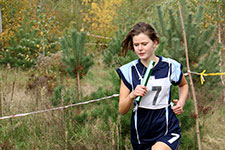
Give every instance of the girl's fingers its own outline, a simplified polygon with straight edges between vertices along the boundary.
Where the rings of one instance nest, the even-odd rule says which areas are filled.
[[[183,113],[183,109],[177,102],[177,106],[176,104],[172,109],[175,114],[178,115],[182,113]]]
[[[139,90],[137,91],[136,92],[136,96],[143,96],[147,93],[146,92],[145,90]]]
[[[183,109],[180,107],[176,107],[178,108],[173,109],[173,112],[177,115],[181,114],[182,112],[183,114]]]
[[[142,85],[138,85],[135,89],[135,95],[138,96],[144,96],[146,94],[147,90],[147,88],[146,87]]]
[[[177,101],[179,100],[175,99],[173,101],[175,105],[179,102]]]

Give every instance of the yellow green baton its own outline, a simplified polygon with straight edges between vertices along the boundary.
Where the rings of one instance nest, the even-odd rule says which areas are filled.
[[[144,76],[144,78],[141,82],[141,85],[147,86],[148,81],[151,75],[153,67],[154,67],[155,62],[154,61],[150,61],[148,67]],[[136,101],[140,101],[142,97],[140,96],[139,95],[136,99]]]

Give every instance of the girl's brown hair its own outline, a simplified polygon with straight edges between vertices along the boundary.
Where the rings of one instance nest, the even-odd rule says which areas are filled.
[[[142,22],[140,22],[133,26],[134,27],[130,30],[125,38],[122,43],[122,52],[125,57],[128,51],[128,49],[133,50],[134,52],[133,43],[133,37],[140,34],[141,33],[143,33],[149,37],[153,42],[157,42],[158,45],[159,43],[159,39],[153,27],[149,24]]]

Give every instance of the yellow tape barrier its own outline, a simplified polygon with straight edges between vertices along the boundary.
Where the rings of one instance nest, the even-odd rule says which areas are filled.
[[[225,75],[225,71],[224,73],[210,73],[206,74],[205,72],[207,71],[205,70],[201,73],[200,74],[201,83],[203,86],[203,84],[205,80],[204,81],[204,76],[214,76],[221,75]]]

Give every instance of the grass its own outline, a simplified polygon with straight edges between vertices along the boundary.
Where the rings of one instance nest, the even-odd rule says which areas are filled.
[[[225,121],[225,111],[224,102],[222,102],[212,105],[214,106],[211,112],[209,113],[201,119],[202,125],[203,126],[202,131],[203,136],[202,139],[202,149],[207,150],[215,149],[219,150],[223,150],[225,146],[225,125],[224,127]]]
[[[86,106],[82,106],[82,111],[77,115],[77,108],[75,107],[64,110],[60,110],[37,114],[23,117],[1,120],[0,131],[1,136],[0,141],[0,149],[9,149],[18,150],[22,149],[26,150],[35,149],[55,149],[53,150],[62,149],[75,149],[79,150],[90,149],[111,149],[112,145],[117,148],[119,144],[117,139],[119,133],[118,129],[117,122],[112,122],[107,116],[110,112],[105,110],[104,108],[106,104],[111,107],[109,110],[115,105],[110,106],[113,103],[109,101],[99,102],[95,104],[89,104]],[[1,77],[1,85],[3,85],[0,89],[2,96],[2,108],[3,116],[34,111],[53,107],[49,100],[44,87],[40,87],[28,90],[26,86],[29,80],[29,71],[17,70],[9,69],[11,70],[2,69],[0,73]],[[85,96],[89,95],[93,92],[97,91],[99,87],[102,87],[104,93],[104,88],[111,89],[113,84],[107,80],[110,69],[101,70],[103,64],[98,64],[92,68],[90,72],[82,81],[83,93],[85,92]],[[70,78],[69,86],[76,84],[76,80]],[[114,112],[118,114],[115,110]],[[108,129],[112,130],[107,131]],[[115,107],[116,111],[117,107]]]
[[[74,149],[78,150],[105,149],[131,149],[131,144],[129,138],[129,117],[119,115],[118,110],[118,98],[111,99],[100,102],[89,104],[82,106],[82,110],[78,115],[76,107],[33,115],[17,118],[8,119],[4,120],[0,120],[0,149],[24,150],[37,149],[56,150],[61,149],[70,150]],[[27,90],[26,85],[29,80],[29,72],[27,71],[2,68],[0,72],[2,103],[2,108],[3,116],[8,115],[27,112],[49,108],[53,107],[48,98],[49,96],[45,88],[41,87],[35,89]],[[200,101],[206,101],[200,105],[209,106],[213,106],[212,109],[200,115],[200,119],[202,142],[202,148],[205,150],[215,149],[222,150],[225,146],[224,120],[225,116],[224,102],[218,96],[215,100],[208,103],[206,97],[200,97]],[[107,95],[107,91],[114,92],[115,90],[114,84],[111,79],[111,73],[115,69],[106,67],[102,64],[101,54],[95,58],[95,64],[87,75],[82,79],[81,84],[83,96],[89,96],[95,92],[97,97]],[[185,139],[187,144],[183,150],[189,150],[194,146],[189,143],[195,143],[195,125],[194,125],[184,133],[183,137],[187,137]],[[76,79],[68,79],[69,87],[73,87],[76,83]],[[13,82],[15,82],[14,87],[14,91],[13,88]],[[101,86],[102,90],[98,90]],[[37,91],[41,92],[38,95]]]
[[[81,82],[82,92],[83,90],[83,96],[85,96],[89,95],[93,92],[97,91],[97,89],[101,87],[105,89],[110,90],[114,88],[112,82],[110,80],[110,75],[111,71],[114,71],[111,68],[105,67],[102,61],[103,60],[101,55],[98,55],[95,59],[94,65],[87,74]]]

